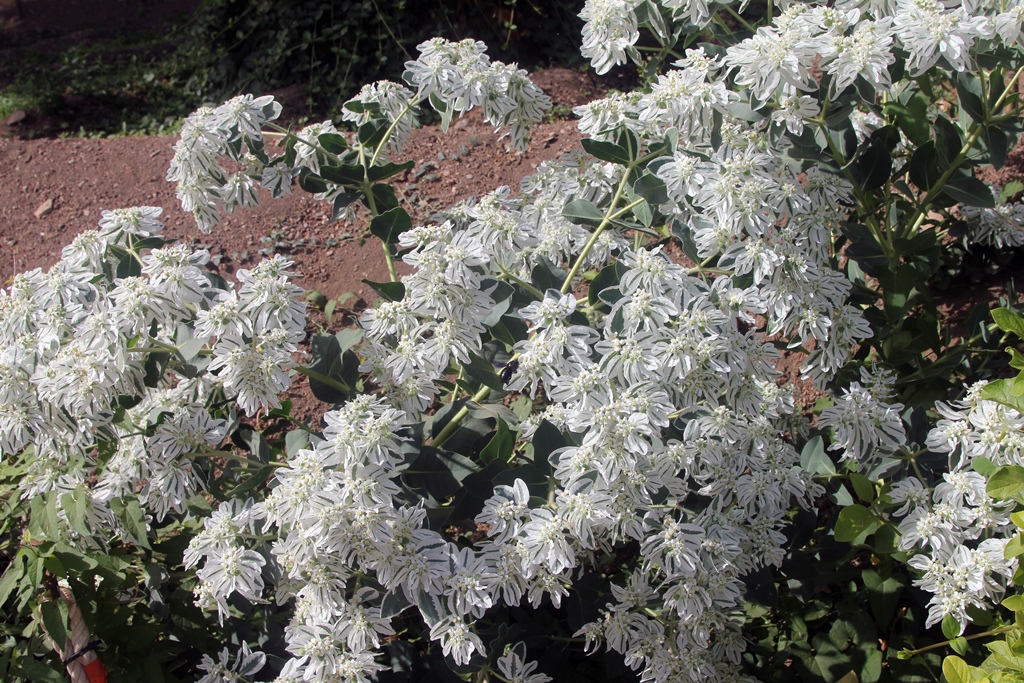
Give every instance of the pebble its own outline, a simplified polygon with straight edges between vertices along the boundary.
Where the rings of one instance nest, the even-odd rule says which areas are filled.
[[[38,219],[40,219],[52,212],[55,203],[52,198],[44,201],[34,210],[34,216]]]

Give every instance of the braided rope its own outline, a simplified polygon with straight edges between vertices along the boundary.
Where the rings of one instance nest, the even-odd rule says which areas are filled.
[[[67,586],[59,585],[59,596],[68,606],[68,632],[62,647],[50,638],[54,649],[64,663],[72,683],[107,683],[107,673],[95,651],[98,641],[90,641],[90,632],[83,619],[82,614],[72,593]]]

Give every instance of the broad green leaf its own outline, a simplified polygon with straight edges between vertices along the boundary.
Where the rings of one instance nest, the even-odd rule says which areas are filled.
[[[859,679],[855,671],[851,671],[837,680],[836,683],[859,683]]]
[[[399,282],[374,282],[367,279],[362,279],[361,282],[367,285],[385,300],[395,302],[400,301],[404,298],[405,292],[405,287],[403,283]]]
[[[875,137],[853,164],[855,176],[865,191],[871,191],[882,187],[889,181],[892,171],[892,156],[884,140],[879,137]]]
[[[1005,165],[1009,151],[1010,143],[1009,139],[1006,133],[1003,129],[997,126],[985,126],[983,129],[983,140],[989,152],[989,159],[994,167],[998,170]]]
[[[392,186],[384,183],[376,183],[371,188],[370,197],[363,197],[364,204],[378,215],[400,206],[400,204],[395,194]],[[373,204],[371,206],[371,197]]]
[[[132,497],[125,499],[112,499],[110,503],[112,510],[121,520],[125,525],[126,529],[136,544],[147,549],[151,549],[148,538],[148,528],[144,513],[137,498]]]
[[[968,642],[966,638],[961,636],[949,640],[950,647],[958,654],[962,656],[966,655],[968,648]]]
[[[972,683],[971,668],[964,660],[957,656],[951,655],[944,660],[942,666],[942,672],[946,679],[947,683]]]
[[[983,95],[980,80],[968,71],[960,71],[957,75],[957,91],[960,105],[974,121],[981,123],[985,121],[985,113],[982,99]]]
[[[370,224],[370,231],[387,245],[397,244],[400,235],[412,228],[412,220],[408,213],[401,207],[395,207],[374,217]]]
[[[664,181],[659,177],[649,172],[645,172],[636,179],[632,186],[633,192],[647,200],[652,206],[658,206],[668,201],[667,189]]]
[[[1015,377],[1014,379],[1003,379],[990,382],[983,387],[981,394],[982,398],[992,400],[1015,409],[1024,414],[1024,397],[1014,394]]]
[[[1002,600],[1001,605],[1014,612],[1024,612],[1024,595],[1012,595]]]
[[[1008,500],[1018,497],[1024,490],[1024,467],[1013,465],[999,467],[990,478],[986,488],[988,495],[999,500]]]
[[[1011,332],[1017,335],[1019,338],[1024,339],[1024,318],[1014,311],[1006,308],[996,308],[991,311],[993,320],[1000,329],[1006,332]]]
[[[55,599],[40,603],[40,614],[46,630],[51,639],[62,646],[67,638],[68,610],[67,604],[61,599]]]
[[[995,200],[990,187],[975,177],[966,175],[954,174],[947,182],[943,189],[944,193],[954,200],[966,206],[989,208],[995,208]]]
[[[496,431],[488,443],[482,450],[480,454],[480,460],[485,463],[496,461],[508,462],[511,458],[515,444],[515,436],[509,429],[505,420],[498,418]]]
[[[618,285],[622,276],[627,272],[628,268],[619,261],[615,261],[614,263],[602,269],[598,274],[591,282],[588,291],[588,302],[592,307],[604,302],[600,295],[605,290]],[[602,310],[608,310],[606,306],[602,306]]]
[[[310,356],[309,369],[312,373],[309,378],[310,389],[316,398],[327,403],[337,404],[352,396],[352,386],[348,380],[352,379],[351,369],[346,367],[346,353],[341,349],[337,336],[330,334],[314,334],[310,340]]]
[[[471,363],[462,365],[463,371],[471,378],[495,391],[503,391],[504,385],[495,368],[491,363],[475,354],[471,354]]]
[[[326,181],[340,185],[353,186],[358,186],[365,180],[365,173],[361,164],[341,164],[339,165],[322,165],[319,170],[319,175]]]
[[[348,143],[346,138],[341,133],[323,133],[316,137],[318,142],[327,152],[337,155],[345,152],[348,148]]]
[[[1020,534],[1017,534],[1008,541],[1004,548],[1004,559],[1011,559],[1019,556],[1024,553],[1024,543]]]
[[[851,473],[849,476],[854,490],[859,498],[866,503],[870,503],[874,501],[876,495],[875,484],[864,475],[857,473]]]
[[[1013,523],[1020,529],[1024,529],[1024,511],[1018,511],[1010,514],[1010,518]]]
[[[329,187],[326,181],[318,175],[314,173],[307,168],[301,168],[298,179],[301,189],[311,194],[323,193],[328,191]]]
[[[576,224],[584,224],[598,226],[604,219],[604,214],[598,207],[588,200],[584,199],[578,199],[570,202],[566,205],[562,212],[563,217]]]
[[[868,593],[868,602],[875,620],[876,626],[883,631],[888,629],[896,612],[898,605],[898,598],[904,587],[904,582],[895,576],[890,576],[884,580],[879,572],[873,569],[867,569],[861,574]]]
[[[876,515],[867,508],[860,505],[849,505],[840,511],[835,527],[835,539],[842,542],[852,542],[863,534],[870,532],[879,526],[880,522]]]
[[[611,142],[603,141],[591,138],[587,138],[580,141],[584,150],[589,154],[600,160],[622,165],[628,165],[631,160],[629,150],[621,146]]]
[[[838,474],[834,464],[827,454],[825,450],[822,438],[817,436],[808,441],[803,447],[800,458],[802,468],[815,475],[828,476]]]
[[[400,163],[388,162],[370,167],[367,174],[370,181],[379,181],[396,175],[412,168],[415,164],[415,160],[410,160]]]
[[[957,619],[951,614],[946,614],[942,620],[941,625],[941,629],[946,638],[951,639],[957,637],[961,634],[962,630],[961,626]]]

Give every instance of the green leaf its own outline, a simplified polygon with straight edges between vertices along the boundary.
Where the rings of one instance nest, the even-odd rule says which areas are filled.
[[[0,607],[2,607],[23,577],[25,569],[25,557],[20,552],[11,560],[0,579]]]
[[[971,668],[964,660],[957,656],[952,655],[945,658],[942,664],[942,672],[946,679],[947,683],[971,683],[972,679],[971,674]]]
[[[487,445],[482,449],[479,457],[482,462],[487,463],[494,461],[509,462],[513,453],[516,439],[504,419],[497,418],[497,429]]]
[[[583,224],[597,226],[604,220],[604,214],[591,201],[584,199],[578,199],[570,202],[565,206],[562,212],[563,217],[576,224]]]
[[[409,161],[398,163],[389,162],[372,166],[368,170],[368,176],[370,181],[379,181],[396,175],[412,168],[415,164],[414,159]]]
[[[898,598],[904,587],[904,582],[895,576],[890,576],[884,579],[880,573],[873,569],[867,569],[861,574],[868,593],[868,602],[875,620],[875,624],[879,629],[884,631],[888,630],[898,607]]]
[[[317,141],[324,150],[332,154],[338,155],[344,152],[348,149],[348,143],[346,138],[340,133],[322,133],[317,137]]]
[[[982,99],[983,95],[980,80],[968,71],[962,71],[957,74],[957,91],[960,105],[974,121],[981,123],[985,121],[985,113]]]
[[[989,479],[986,489],[989,496],[1001,500],[1008,500],[1016,498],[1024,491],[1024,467],[1016,465],[1000,466]]]
[[[30,657],[22,657],[11,669],[11,673],[17,676],[20,676],[22,681],[30,681],[33,683],[66,683],[67,679],[64,672],[56,670]]]
[[[308,168],[301,168],[298,180],[300,188],[311,194],[323,193],[328,191],[329,187],[326,181],[318,175],[314,173]]]
[[[148,532],[145,516],[137,499],[133,497],[126,499],[113,498],[109,503],[113,512],[122,522],[134,542],[141,547],[149,549]]]
[[[991,311],[992,318],[998,327],[1005,332],[1011,332],[1017,335],[1019,338],[1024,339],[1024,318],[1012,310],[1005,308],[996,308]]]
[[[353,186],[358,186],[365,180],[364,168],[358,164],[341,164],[339,165],[323,165],[320,167],[319,174],[324,180],[340,185]]]
[[[1024,397],[1015,394],[1014,389],[1015,379],[1002,379],[990,382],[982,388],[981,397],[987,400],[992,400],[1015,409],[1024,414]]]
[[[800,458],[802,468],[814,475],[825,476],[829,476],[838,474],[834,464],[827,454],[825,450],[822,438],[817,436],[808,441],[802,449]]]
[[[985,126],[983,129],[983,139],[986,147],[989,153],[989,159],[996,170],[1000,169],[1005,165],[1009,150],[1009,140],[1007,134],[1001,128],[994,126]]]
[[[650,204],[645,200],[641,199],[638,204],[635,205],[632,210],[635,217],[644,227],[650,227],[653,221],[653,213]]]
[[[491,363],[475,354],[470,354],[471,362],[462,366],[464,373],[481,384],[495,391],[502,391],[504,386],[495,368]]]
[[[952,614],[946,614],[942,620],[941,625],[941,629],[946,638],[951,639],[959,636],[962,631],[961,625]]]
[[[329,403],[336,404],[348,399],[353,394],[352,387],[357,376],[359,362],[350,351],[343,350],[337,336],[330,334],[314,334],[310,340],[310,362],[308,368],[324,378],[328,378],[341,385],[340,387],[324,380],[313,377],[309,378],[310,390],[317,399]]]
[[[624,147],[610,142],[589,138],[581,139],[581,144],[585,151],[589,154],[600,160],[622,165],[628,165],[631,161],[629,150]]]
[[[874,137],[863,153],[857,158],[853,166],[855,176],[865,192],[883,187],[890,178],[892,171],[892,157],[884,139],[880,137]]]
[[[387,131],[391,125],[391,122],[385,119],[373,119],[359,126],[357,133],[358,141],[365,147],[371,149],[376,149],[378,145],[382,142]]]
[[[412,227],[412,220],[408,213],[401,207],[395,207],[373,218],[370,224],[370,232],[389,245],[397,243],[400,235]]]
[[[874,483],[864,475],[857,473],[851,473],[849,476],[854,490],[859,498],[866,503],[870,503],[874,501],[876,493]]]
[[[477,471],[478,467],[473,461],[459,454],[423,446],[420,454],[402,475],[402,479],[411,487],[421,489],[433,496],[435,500],[442,501],[458,492],[461,488],[461,482],[468,476]]]
[[[852,542],[859,537],[872,531],[879,526],[880,522],[876,515],[864,506],[854,504],[843,508],[840,512],[836,522],[834,535],[837,540],[843,542]]]
[[[1019,556],[1024,553],[1024,540],[1019,533],[1011,538],[1010,538],[1004,548],[1004,559],[1012,559]]]
[[[1005,202],[1009,201],[1018,194],[1024,191],[1024,183],[1020,180],[1012,180],[1004,185],[999,195],[1000,201]]]
[[[588,290],[588,303],[592,306],[597,306],[605,302],[600,296],[602,292],[610,288],[616,287],[619,283],[623,274],[627,272],[628,268],[619,261],[615,261],[614,263],[602,269],[592,281]],[[604,305],[600,307],[607,312],[608,308]]]
[[[909,170],[911,180],[919,189],[922,193],[935,184],[948,166],[940,158],[934,141],[930,140],[915,149],[910,161]]]
[[[988,185],[973,176],[954,174],[947,182],[943,189],[944,193],[954,200],[966,206],[986,208],[995,208],[995,202],[992,192]]]
[[[371,193],[374,205],[370,206],[369,198],[364,198],[363,200],[367,207],[379,215],[400,206],[393,189],[390,185],[382,183],[372,185]]]
[[[362,279],[361,282],[367,285],[385,300],[395,302],[400,301],[404,298],[405,290],[404,284],[400,282],[374,282],[367,279]]]
[[[621,147],[627,150],[628,155],[630,162],[638,160],[640,151],[640,139],[634,131],[625,126],[621,126],[616,136],[616,144]]]
[[[654,174],[649,172],[645,172],[636,179],[632,185],[632,189],[634,193],[642,197],[653,206],[658,206],[668,201],[668,197],[666,184],[661,178]]]
[[[1024,595],[1011,595],[1003,600],[1001,604],[1008,609],[1015,612],[1024,612]]]
[[[43,624],[48,634],[53,641],[63,647],[67,637],[68,611],[67,604],[61,599],[56,599],[40,603],[40,612]]]
[[[951,648],[958,654],[962,656],[967,654],[968,646],[968,640],[961,636],[951,639],[949,642]]]

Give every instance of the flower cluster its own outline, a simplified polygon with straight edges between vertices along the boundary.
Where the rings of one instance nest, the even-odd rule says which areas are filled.
[[[185,211],[193,215],[201,231],[208,232],[219,220],[221,212],[258,205],[258,186],[264,179],[265,153],[263,149],[262,125],[279,117],[281,109],[271,96],[255,98],[250,95],[239,95],[218,107],[198,109],[185,120],[167,176],[168,181],[178,183],[177,195]],[[221,164],[220,157],[226,157],[244,169],[230,174]],[[283,183],[270,174],[265,178],[267,186],[282,191]]]
[[[928,435],[927,444],[932,451],[949,454],[949,472],[942,476],[942,481],[930,491],[914,476],[894,485],[890,497],[893,503],[902,506],[895,513],[903,517],[899,524],[901,550],[919,551],[908,563],[923,574],[915,583],[930,593],[928,625],[939,623],[947,614],[955,617],[962,631],[971,620],[967,613],[969,607],[985,609],[1000,599],[1016,568],[1016,559],[1008,559],[1004,552],[1011,535],[1018,529],[1009,520],[1016,504],[993,499],[987,494],[985,478],[972,468],[975,458],[983,458],[993,465],[1024,465],[1024,419],[1016,410],[981,397],[984,381],[972,386],[965,400],[935,405],[942,417]]]
[[[84,496],[86,525],[72,524],[67,540],[86,545],[105,542],[102,528],[114,528],[115,534],[138,542],[110,505],[134,498],[156,521],[184,512],[188,499],[205,489],[206,469],[195,458],[218,447],[227,434],[227,420],[211,416],[206,404],[216,395],[234,401],[250,415],[260,408],[280,405],[278,395],[291,383],[286,372],[294,365],[291,353],[304,334],[304,306],[296,299],[302,290],[288,283],[287,262],[275,257],[250,272],[238,271],[242,289],[236,292],[205,269],[210,253],[178,244],[144,250],[137,245],[160,243],[159,207],[104,211],[99,230],[82,233],[63,253],[63,258],[46,273],[39,269],[16,276],[10,288],[0,293],[0,454],[33,464],[20,484],[25,500],[53,492],[61,494],[58,513],[68,522],[63,506],[73,504],[62,495]]]

